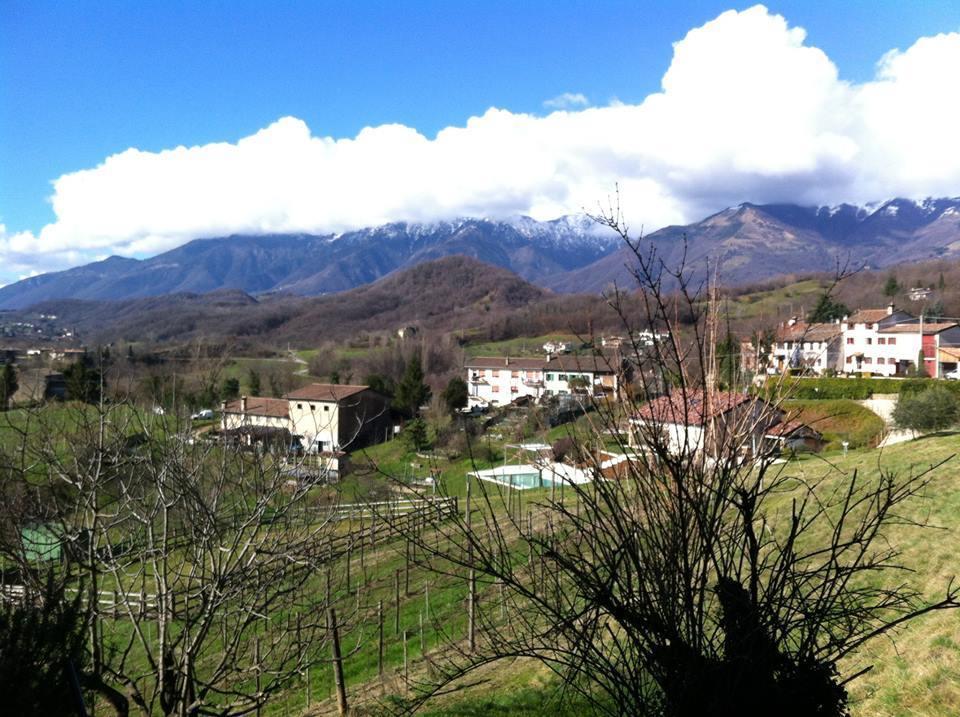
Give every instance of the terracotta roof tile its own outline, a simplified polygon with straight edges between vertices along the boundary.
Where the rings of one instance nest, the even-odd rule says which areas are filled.
[[[370,390],[368,386],[314,383],[286,394],[285,399],[330,402],[337,402],[365,391]]]
[[[704,390],[691,390],[686,392],[677,391],[650,401],[638,410],[637,418],[665,423],[692,425],[701,425],[708,417]],[[713,395],[712,408],[712,416],[717,417],[743,404],[761,400],[749,394],[725,391],[718,391]]]
[[[246,412],[241,412],[241,399],[227,403],[225,409],[225,413],[262,416],[284,418],[288,418],[288,400],[282,399],[259,397],[246,397]]]

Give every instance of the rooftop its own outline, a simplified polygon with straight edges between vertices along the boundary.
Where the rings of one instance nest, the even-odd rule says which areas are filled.
[[[237,399],[226,404],[224,411],[227,413],[249,415],[284,418],[288,418],[288,401],[285,399],[258,397],[246,397],[246,411],[241,411],[242,399]]]
[[[879,329],[879,333],[920,333],[921,327],[920,322],[913,322],[909,323],[901,323]],[[948,329],[957,327],[959,325],[955,322],[931,322],[922,323],[922,331],[924,335],[931,335],[936,334]]]
[[[748,394],[726,391],[717,391],[712,396],[710,415],[707,411],[706,392],[701,390],[675,391],[671,394],[654,399],[641,407],[637,413],[637,418],[644,420],[675,424],[696,425],[703,424],[706,419],[719,416],[743,404],[763,401]]]
[[[368,386],[356,385],[314,383],[288,393],[284,398],[291,400],[300,400],[330,402],[337,402],[365,391],[370,390]]]
[[[521,370],[542,369],[545,362],[544,358],[491,357],[474,357],[466,360],[464,364],[465,368],[492,369],[498,368],[503,369]]]

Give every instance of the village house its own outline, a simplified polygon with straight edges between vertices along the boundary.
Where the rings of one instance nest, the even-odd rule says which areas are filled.
[[[526,395],[537,401],[544,393],[544,358],[482,357],[470,358],[465,362],[466,380],[468,388],[468,407],[504,406]]]
[[[322,384],[316,383],[293,391],[282,398],[242,397],[234,401],[222,404],[221,428],[225,434],[237,436],[247,443],[261,442],[282,443],[288,447],[299,446],[304,452],[336,457],[344,452],[386,440],[390,437],[392,426],[388,398],[365,386]]]
[[[487,357],[470,358],[465,362],[466,380],[468,388],[468,407],[504,406],[523,398],[538,400],[544,396],[556,396],[588,393],[595,396],[607,395],[616,399],[619,395],[622,363],[609,356],[585,355],[587,356],[565,355],[542,358]]]
[[[622,366],[614,357],[603,355],[595,355],[581,356],[569,355],[551,358],[543,364],[544,388],[548,395],[563,395],[587,391],[595,396],[608,396],[615,399],[619,397]]]
[[[734,440],[737,452],[745,458],[751,459],[772,454],[777,448],[767,437],[770,430],[783,420],[783,412],[770,406],[766,401],[746,393],[727,391],[715,391],[708,396],[707,391],[697,390],[676,391],[652,400],[641,407],[630,421],[630,444],[632,448],[643,450],[643,437],[650,438],[651,432],[662,437],[666,449],[675,455],[690,455],[701,452],[713,457],[717,455],[719,446]]]
[[[869,373],[884,376],[907,376],[915,372],[922,351],[925,372],[932,377],[941,377],[943,373],[940,352],[945,347],[960,346],[960,326],[954,322],[925,320],[896,309],[891,303],[886,310],[880,309],[861,310],[842,320],[844,362],[843,369],[845,373]]]
[[[792,318],[778,328],[771,347],[767,372],[773,374],[782,373],[790,369],[802,370],[822,375],[829,370],[840,371],[842,363],[841,327],[839,323],[810,323]]]

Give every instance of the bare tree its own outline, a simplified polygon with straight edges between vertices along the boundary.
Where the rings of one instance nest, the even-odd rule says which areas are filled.
[[[328,656],[326,606],[339,575],[331,568],[338,542],[329,506],[318,500],[318,493],[335,502],[337,492],[319,489],[314,469],[222,443],[197,441],[172,418],[152,416],[127,405],[101,405],[17,413],[3,426],[3,493],[19,499],[3,502],[3,557],[19,565],[21,581],[27,585],[39,579],[35,552],[24,542],[25,528],[40,526],[62,544],[63,560],[56,575],[67,591],[82,586],[90,612],[85,687],[107,697],[117,714],[238,715],[255,711],[277,692],[291,687],[309,667]]]
[[[565,688],[579,693],[601,713],[619,715],[846,715],[846,684],[862,673],[844,674],[841,661],[866,643],[927,612],[960,607],[958,588],[950,582],[939,599],[928,601],[904,582],[899,550],[888,540],[890,527],[910,522],[903,508],[933,480],[932,469],[900,476],[882,469],[876,477],[847,474],[825,462],[815,476],[776,459],[776,444],[769,433],[784,417],[778,394],[762,398],[741,387],[718,391],[716,371],[717,302],[708,273],[695,266],[664,267],[652,245],[630,237],[615,205],[599,219],[631,248],[641,313],[628,313],[618,290],[607,297],[631,340],[618,358],[633,366],[638,389],[613,400],[580,399],[591,404],[589,430],[573,432],[572,465],[559,468],[544,463],[540,474],[550,488],[527,500],[524,491],[473,479],[465,513],[430,534],[406,531],[423,568],[462,578],[469,586],[468,635],[450,635],[445,659],[436,660],[406,707],[413,708],[480,667],[502,658],[532,657],[556,672]],[[664,337],[651,343],[632,338],[645,327]]]

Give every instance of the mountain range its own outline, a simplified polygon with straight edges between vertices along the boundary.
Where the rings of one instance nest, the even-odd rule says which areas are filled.
[[[626,288],[634,283],[629,269],[637,263],[631,249],[609,232],[600,231],[587,217],[574,216],[541,223],[525,216],[509,221],[470,219],[425,224],[396,223],[335,235],[243,235],[195,240],[147,260],[114,257],[65,271],[40,275],[0,288],[0,308],[23,308],[43,301],[69,299],[120,300],[187,292],[198,294],[232,288],[253,295],[277,293],[312,296],[345,291],[434,259],[461,254],[507,269],[538,286],[561,292],[598,292],[615,283]],[[644,238],[668,267],[676,267],[683,260],[694,274],[704,271],[708,258],[726,285],[738,285],[780,275],[834,270],[839,262],[853,268],[876,268],[902,263],[960,256],[960,198],[917,201],[898,199],[867,206],[804,207],[792,204],[739,204],[690,225],[665,227]]]
[[[180,293],[201,293],[234,288],[250,294],[281,293],[310,296],[339,292],[367,284],[396,271],[449,255],[466,255],[509,270],[527,280],[543,285],[549,277],[585,266],[616,249],[619,241],[608,233],[597,233],[587,217],[566,217],[549,222],[539,222],[523,217],[508,222],[470,219],[424,224],[394,223],[338,235],[238,235],[192,241],[149,259],[140,260],[115,256],[77,268],[28,278],[0,289],[0,309],[24,308],[43,301],[66,299],[117,300]]]

